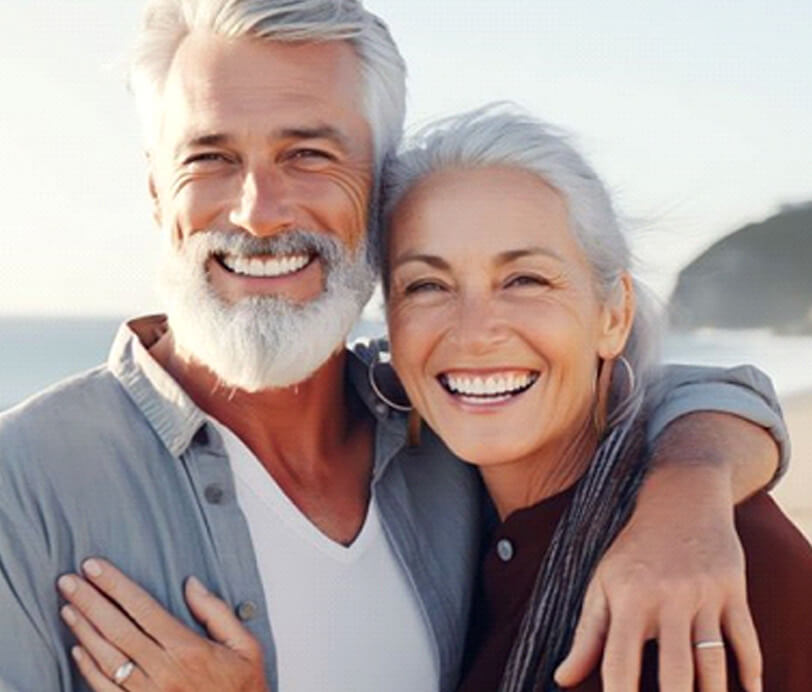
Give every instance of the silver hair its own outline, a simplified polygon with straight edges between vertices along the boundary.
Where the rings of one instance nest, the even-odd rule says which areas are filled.
[[[229,38],[246,37],[270,41],[296,42],[344,40],[350,42],[361,59],[365,100],[365,111],[372,133],[378,171],[386,155],[395,150],[402,134],[405,109],[405,64],[384,22],[375,15],[365,10],[359,0],[148,0],[132,56],[129,81],[144,125],[148,149],[154,144],[161,97],[174,56],[184,39],[194,30],[204,30]]]
[[[392,211],[413,186],[433,173],[444,169],[501,166],[515,167],[534,174],[559,192],[566,202],[572,229],[588,260],[598,296],[605,301],[617,290],[622,273],[632,271],[632,254],[607,189],[592,167],[574,147],[561,129],[529,116],[514,105],[502,102],[492,104],[430,124],[415,134],[400,154],[386,163],[382,181],[383,229],[387,228]],[[613,391],[617,402],[610,423],[619,423],[636,411],[643,399],[652,368],[659,358],[661,328],[656,302],[651,292],[635,278],[636,312],[631,332],[622,354],[628,361],[634,373],[634,385],[629,392],[628,378],[616,373]],[[381,265],[384,269],[384,288],[387,288],[387,242],[384,236],[381,251]]]

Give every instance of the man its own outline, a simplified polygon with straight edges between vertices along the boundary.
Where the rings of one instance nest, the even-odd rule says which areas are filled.
[[[262,645],[271,689],[453,690],[458,677],[479,543],[480,489],[476,477],[428,433],[415,448],[407,445],[405,417],[376,396],[365,361],[343,349],[344,339],[373,289],[375,245],[375,183],[383,158],[397,144],[403,120],[403,65],[384,25],[352,0],[156,0],[150,5],[134,62],[133,83],[146,123],[153,208],[166,244],[161,279],[169,316],[136,319],[121,328],[106,365],[38,396],[0,418],[1,475],[0,494],[0,680],[20,690],[84,689],[69,661],[70,636],[60,622],[54,581],[92,555],[105,556],[150,591],[174,616],[197,628],[183,601],[182,582],[192,574],[227,600]],[[657,441],[661,467],[653,475],[610,571],[598,574],[610,596],[624,566],[645,564],[649,552],[673,544],[678,534],[649,539],[650,518],[659,516],[664,530],[696,532],[708,540],[700,551],[729,550],[730,501],[767,482],[775,463],[775,446],[760,426],[780,428],[778,417],[761,396],[770,389],[751,371],[672,372],[669,392],[655,413],[651,436],[683,413],[712,408],[748,417],[756,426],[729,415],[699,414],[676,421]],[[683,487],[691,487],[695,508],[678,529],[668,516]],[[583,651],[601,637],[601,618],[587,611]],[[685,683],[684,658],[666,670],[664,690]],[[672,439],[694,435],[702,442],[675,449]]]

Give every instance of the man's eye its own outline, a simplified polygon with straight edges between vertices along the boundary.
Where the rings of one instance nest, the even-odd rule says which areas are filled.
[[[227,162],[228,160],[226,156],[218,152],[204,152],[202,153],[194,154],[188,157],[183,161],[184,165],[189,165],[197,163],[206,164],[204,163],[221,162]]]
[[[331,161],[335,159],[332,153],[323,150],[312,148],[302,148],[294,150],[290,154],[288,158],[300,160],[322,160]]]

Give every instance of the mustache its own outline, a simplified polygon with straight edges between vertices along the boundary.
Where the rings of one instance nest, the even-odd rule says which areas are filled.
[[[327,233],[310,231],[302,229],[293,229],[268,237],[258,237],[243,231],[225,231],[215,229],[196,232],[187,238],[184,244],[189,252],[198,256],[231,254],[248,256],[257,255],[279,255],[302,254],[318,255],[330,262],[349,255],[351,249],[335,237]]]

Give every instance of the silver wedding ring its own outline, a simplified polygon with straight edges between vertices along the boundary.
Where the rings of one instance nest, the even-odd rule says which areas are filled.
[[[135,669],[135,665],[131,660],[127,660],[118,667],[114,673],[113,680],[117,685],[123,684],[131,675]]]
[[[721,640],[703,640],[694,643],[693,648],[700,649],[724,648],[724,642]]]

